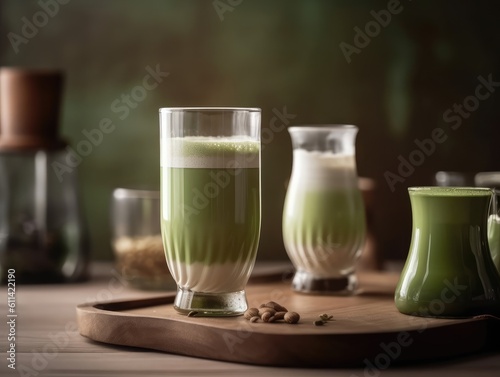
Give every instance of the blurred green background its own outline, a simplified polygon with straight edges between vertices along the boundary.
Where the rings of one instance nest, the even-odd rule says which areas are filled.
[[[500,82],[500,3],[490,1],[440,1],[218,0],[111,0],[33,1],[1,0],[0,5],[0,66],[62,68],[67,76],[61,121],[62,133],[74,146],[86,138],[81,131],[98,128],[102,118],[110,118],[116,127],[82,162],[79,169],[85,212],[90,226],[93,259],[111,259],[109,209],[111,192],[116,186],[159,188],[158,108],[169,106],[247,106],[263,108],[262,128],[268,128],[277,111],[295,116],[287,125],[311,123],[349,123],[358,125],[357,156],[359,175],[373,179],[377,184],[373,209],[374,227],[380,259],[403,259],[408,251],[411,222],[407,186],[432,184],[436,170],[475,171],[500,170],[500,92],[495,86],[487,99],[469,102],[474,110],[459,118],[462,126],[455,130],[450,127],[457,123],[442,118],[446,111],[475,93],[479,76]],[[263,222],[259,259],[286,259],[281,236],[281,211],[292,162],[289,134],[284,131],[268,132],[263,151]],[[400,156],[408,158],[417,147],[414,140],[430,138],[435,127],[441,127],[448,136],[411,174],[389,187],[384,174],[397,172]],[[145,92],[138,89],[148,72],[148,67],[168,74],[156,88]],[[39,24],[35,31],[26,29],[26,22]],[[372,36],[359,37],[359,30]],[[342,48],[352,51],[346,58]]]

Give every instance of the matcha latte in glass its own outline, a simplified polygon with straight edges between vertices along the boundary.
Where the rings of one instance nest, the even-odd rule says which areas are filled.
[[[291,287],[296,291],[310,293],[352,294],[356,292],[357,282],[355,271],[355,262],[360,255],[365,235],[365,214],[361,193],[358,186],[355,157],[355,139],[358,128],[351,125],[328,125],[324,126],[289,127],[293,148],[293,168],[285,200],[283,216],[283,237],[286,250],[296,270]]]
[[[178,288],[174,304],[176,310],[185,314],[195,311],[196,315],[215,316],[241,315],[248,307],[244,289],[254,265],[260,233],[261,206],[260,189],[260,109],[250,108],[161,108],[160,114],[161,186],[161,229],[167,264]]]

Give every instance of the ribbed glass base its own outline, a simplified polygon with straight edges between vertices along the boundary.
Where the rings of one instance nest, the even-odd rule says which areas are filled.
[[[352,295],[357,293],[358,283],[356,275],[353,273],[344,277],[336,278],[317,278],[306,272],[298,270],[295,274],[292,283],[292,289],[295,291],[305,293],[327,294],[338,295]]]
[[[183,314],[189,314],[193,316],[235,316],[243,314],[248,308],[245,292],[241,291],[226,293],[211,293],[195,292],[179,288],[174,303],[174,308],[179,312]]]

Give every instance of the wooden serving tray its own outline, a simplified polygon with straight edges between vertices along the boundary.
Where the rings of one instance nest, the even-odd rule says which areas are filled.
[[[346,366],[361,366],[367,368],[385,369],[395,363],[453,357],[497,348],[500,343],[500,321],[492,317],[484,316],[466,319],[438,319],[407,316],[399,313],[393,304],[393,293],[398,277],[393,274],[362,274],[360,278],[361,293],[355,296],[343,297],[299,294],[290,290],[290,281],[283,278],[273,282],[255,282],[248,285],[246,290],[250,307],[257,307],[262,303],[273,300],[300,314],[301,318],[299,324],[250,322],[243,317],[189,317],[178,314],[172,306],[175,293],[147,299],[84,304],[76,307],[80,334],[99,342],[145,348],[183,355],[226,361],[273,366],[327,367]],[[312,325],[321,313],[333,314],[334,320],[322,326]]]

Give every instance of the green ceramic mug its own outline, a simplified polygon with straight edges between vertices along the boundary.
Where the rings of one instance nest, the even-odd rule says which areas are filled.
[[[409,192],[412,210],[412,238],[409,253],[395,293],[395,305],[401,313],[412,315],[430,317],[465,317],[483,314],[500,314],[500,276],[493,263],[488,246],[487,223],[489,208],[493,193],[492,189],[484,188],[446,187],[410,187]]]

